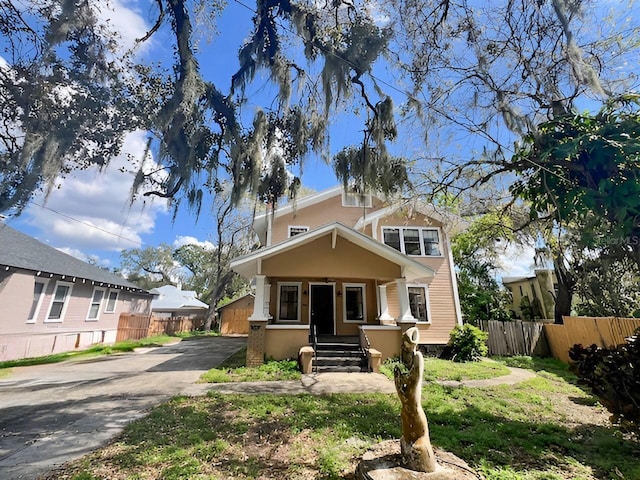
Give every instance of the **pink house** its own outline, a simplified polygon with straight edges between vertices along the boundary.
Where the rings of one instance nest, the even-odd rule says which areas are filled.
[[[0,222],[0,361],[39,356],[82,348],[98,343],[115,343],[120,313],[149,313],[152,295],[117,275],[89,264],[59,251]]]
[[[254,229],[264,247],[231,262],[232,269],[256,285],[253,311],[249,319],[248,364],[260,363],[266,358],[301,357],[303,370],[310,369],[309,358],[319,365],[318,352],[330,350],[345,358],[355,355],[348,350],[360,351],[370,370],[380,361],[399,354],[402,332],[413,325],[419,328],[424,349],[436,349],[446,344],[453,329],[462,322],[454,268],[448,235],[459,219],[421,203],[390,203],[374,195],[349,194],[340,186],[304,198],[255,219]]]

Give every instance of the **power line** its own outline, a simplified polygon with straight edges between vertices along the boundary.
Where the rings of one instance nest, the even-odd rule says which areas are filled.
[[[145,245],[143,242],[126,237],[120,234],[109,231],[103,228],[93,224],[76,218],[36,202],[32,202],[32,204],[61,216],[68,219],[81,224],[98,230],[109,235],[117,237],[120,240],[125,240],[143,247]]]

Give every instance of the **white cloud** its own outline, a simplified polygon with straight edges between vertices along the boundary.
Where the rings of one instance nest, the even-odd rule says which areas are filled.
[[[119,46],[122,53],[135,49],[133,48],[143,49],[148,48],[149,42],[138,45],[136,41],[146,35],[150,28],[137,7],[136,2],[124,2],[120,0],[112,0],[109,2],[96,2],[96,11],[99,21],[112,32],[117,34],[119,38]]]
[[[23,215],[28,223],[40,229],[44,234],[38,237],[51,245],[72,251],[103,250],[118,251],[128,248],[140,247],[142,243],[141,235],[152,233],[157,216],[167,211],[166,202],[147,198],[137,198],[131,203],[130,193],[134,174],[120,172],[121,168],[131,168],[129,157],[142,159],[146,146],[145,132],[135,132],[126,137],[122,154],[111,160],[110,165],[101,172],[94,169],[76,172],[71,176],[55,181],[59,188],[54,189],[45,203],[43,198],[36,198],[27,208]],[[154,165],[152,158],[145,159],[147,169]]]
[[[178,248],[185,245],[197,245],[207,250],[214,250],[215,246],[212,242],[208,241],[200,241],[196,238],[191,236],[178,236],[173,244],[174,248]]]
[[[500,268],[497,272],[497,277],[510,276],[525,276],[533,273],[534,265],[535,248],[532,246],[523,246],[512,244],[508,244],[500,256]]]

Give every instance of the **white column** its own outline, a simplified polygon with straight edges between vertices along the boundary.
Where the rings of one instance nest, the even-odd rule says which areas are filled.
[[[266,279],[266,275],[256,275],[255,280],[255,288],[254,307],[253,314],[248,319],[254,321],[268,321],[268,312],[269,298],[265,294],[267,290]],[[266,312],[264,311],[266,306]]]
[[[379,319],[381,323],[384,322],[393,321],[394,319],[389,313],[388,301],[387,296],[387,285],[378,285],[379,301],[379,309],[380,307]]]
[[[410,307],[407,283],[405,278],[400,278],[396,280],[398,293],[399,315],[397,319],[397,323],[408,322],[415,322],[417,321],[413,316],[411,312]]]

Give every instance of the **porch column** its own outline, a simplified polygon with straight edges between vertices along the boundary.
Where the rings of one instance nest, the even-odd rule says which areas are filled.
[[[271,286],[266,283],[266,276],[258,274],[255,278],[255,287],[254,308],[253,313],[248,319],[252,321],[267,321],[269,317],[269,313],[268,309],[269,303],[269,296],[268,294]]]
[[[410,307],[409,297],[407,284],[405,278],[400,278],[396,280],[398,295],[399,313],[399,317],[396,319],[398,324],[403,323],[415,323],[418,321],[413,316],[411,312]]]
[[[247,342],[247,351],[246,362],[247,366],[252,367],[262,365],[264,361],[266,338],[266,327],[268,320],[269,291],[270,285],[266,284],[266,275],[256,275],[255,280],[255,287],[254,308],[253,313],[249,318],[249,330]]]
[[[387,285],[378,285],[378,289],[379,301],[380,308],[379,321],[381,325],[385,325],[394,324],[395,320],[389,313],[388,301],[387,296]]]

